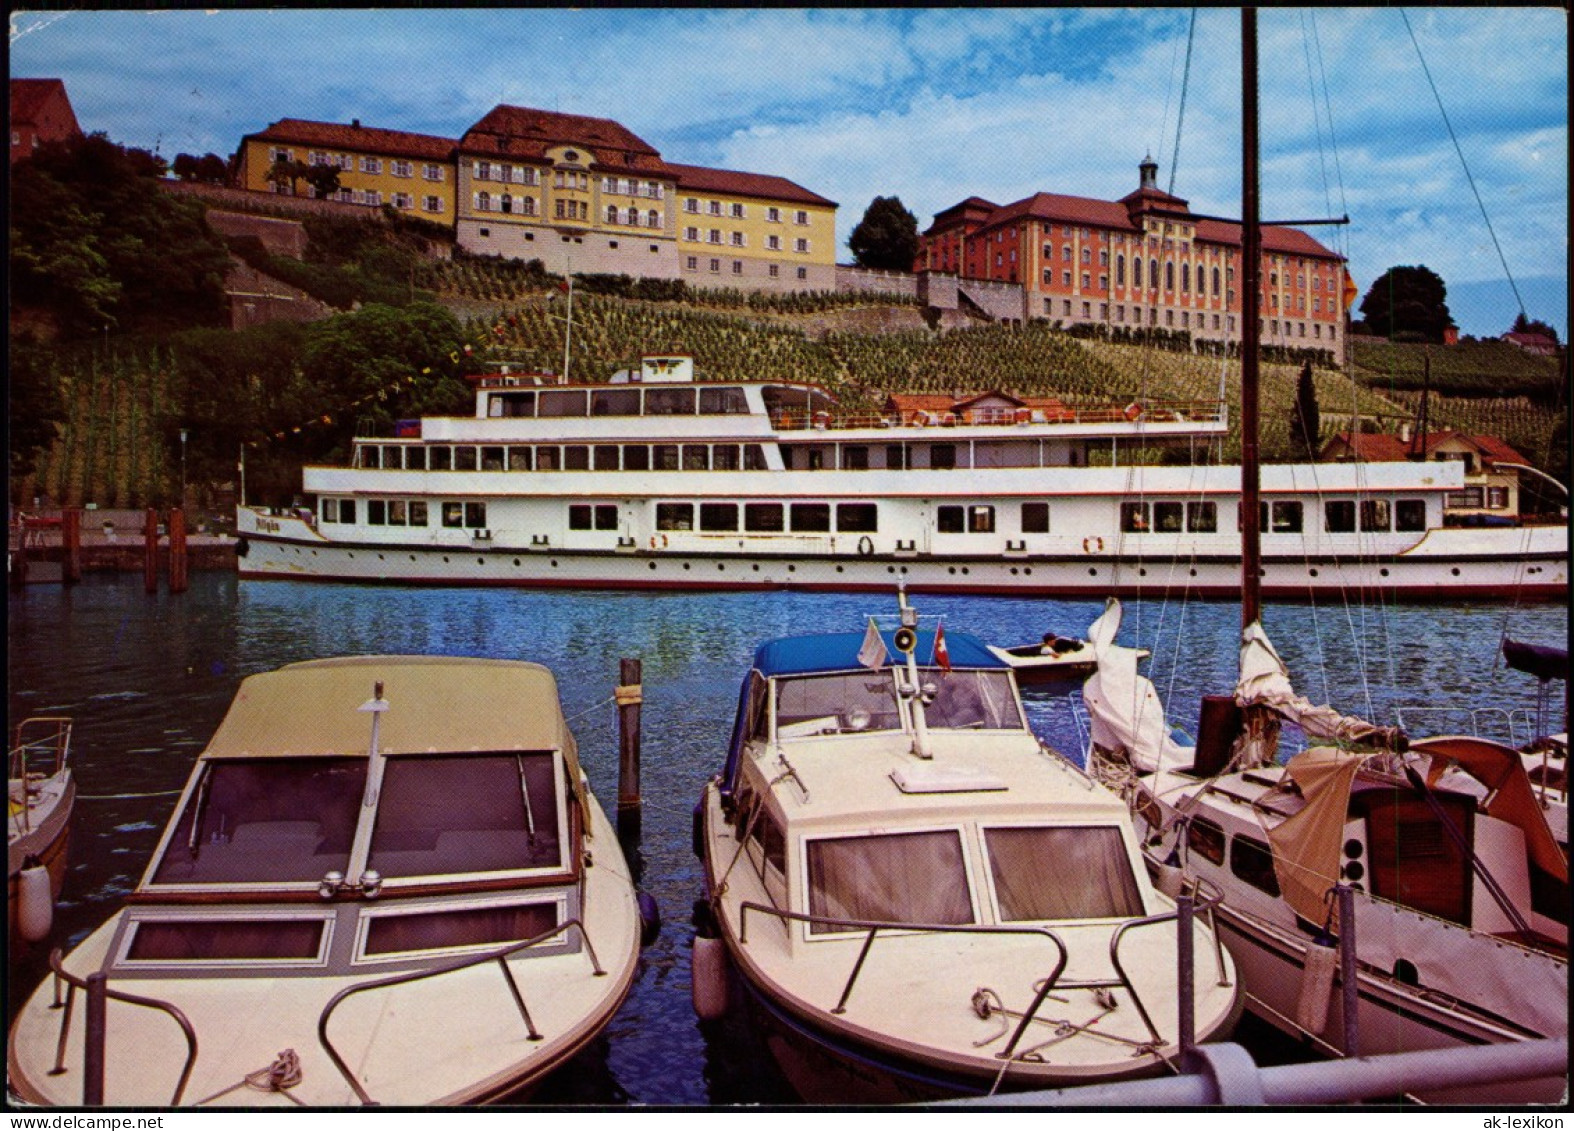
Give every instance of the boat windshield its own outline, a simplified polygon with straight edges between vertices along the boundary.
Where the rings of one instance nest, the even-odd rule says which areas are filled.
[[[1024,729],[1024,724],[1006,672],[975,670],[931,670],[920,672],[920,683],[926,694],[925,722],[930,729]]]
[[[809,676],[776,680],[776,718],[778,734],[787,737],[809,734],[873,731],[901,729],[902,723],[892,679],[888,672],[865,671]]]
[[[327,871],[346,870],[365,781],[366,759],[309,758],[248,761],[217,761],[210,764],[182,813],[152,880],[156,884],[221,884],[318,881]]]
[[[385,878],[449,875],[520,870],[562,866],[554,757],[549,751],[390,758],[386,764],[368,864]]]
[[[918,924],[967,924],[975,922],[960,832],[954,828],[931,831],[812,839],[807,842],[810,914],[828,918]],[[855,929],[817,922],[810,927],[813,934],[835,933]]]
[[[1119,826],[1058,826],[1054,827],[995,827],[983,832],[1002,922],[1128,918],[1145,914]]]

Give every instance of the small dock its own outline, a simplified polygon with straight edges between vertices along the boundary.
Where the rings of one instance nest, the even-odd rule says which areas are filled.
[[[202,524],[195,530],[187,530],[187,518],[178,507],[167,511],[122,509],[106,510],[68,507],[42,510],[12,509],[8,526],[8,581],[13,590],[31,584],[67,584],[79,581],[85,572],[142,572],[154,591],[160,574],[169,579],[171,593],[184,591],[187,571],[236,568],[236,539],[222,532],[209,532]]]

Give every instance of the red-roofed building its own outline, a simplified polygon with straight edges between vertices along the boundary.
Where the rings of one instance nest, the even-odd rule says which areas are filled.
[[[340,171],[340,187],[333,199],[376,208],[386,204],[444,225],[455,222],[454,154],[456,142],[452,139],[362,125],[358,118],[347,124],[281,118],[260,132],[243,136],[236,160],[238,186],[252,191],[315,196],[315,190],[303,182],[276,177],[273,170],[279,161],[336,166]]]
[[[64,140],[80,134],[80,128],[61,79],[11,79],[10,87],[10,164],[30,155],[43,142]]]
[[[1001,207],[974,196],[939,213],[921,238],[916,270],[952,273],[966,279],[1014,283],[1025,289],[1026,316],[1071,325],[1102,325],[1113,331],[1150,327],[1189,333],[1193,341],[1238,342],[1242,304],[1236,281],[1241,245],[1240,224],[1191,215],[1187,201],[1157,188],[1157,164],[1148,158],[1141,163],[1139,188],[1117,202],[1043,192]],[[1268,225],[1262,232],[1262,344],[1341,352],[1344,332],[1344,259],[1313,238],[1295,229]]]
[[[1501,336],[1502,340],[1509,342],[1527,352],[1542,356],[1557,356],[1558,344],[1556,340],[1538,332],[1508,332]]]
[[[1445,500],[1445,516],[1484,515],[1511,518],[1519,515],[1519,472],[1514,468],[1499,465],[1527,464],[1524,457],[1498,436],[1443,430],[1415,434],[1408,427],[1398,435],[1383,433],[1341,433],[1326,442],[1319,458],[1329,461],[1395,462],[1407,460],[1443,461],[1454,460],[1464,463],[1465,485],[1462,490],[1450,492]]]
[[[613,120],[499,105],[468,130],[459,143],[457,242],[472,253],[539,260],[553,272],[624,274],[640,278],[684,279],[697,286],[781,291],[834,289],[835,203],[782,177],[665,162],[652,146]]]

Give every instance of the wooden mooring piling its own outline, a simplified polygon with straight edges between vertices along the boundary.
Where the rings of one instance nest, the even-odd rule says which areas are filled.
[[[637,843],[640,835],[642,801],[640,781],[642,683],[642,661],[636,658],[622,658],[620,662],[620,680],[615,692],[619,721],[619,773],[617,815],[620,839]]]
[[[87,570],[142,571],[147,593],[157,593],[160,573],[167,571],[168,591],[174,595],[188,590],[190,568],[234,568],[234,542],[226,537],[208,535],[200,530],[194,542],[188,535],[183,509],[176,507],[163,514],[157,508],[146,508],[140,518],[141,546],[134,537],[123,541],[117,535],[126,530],[128,514],[120,512],[120,525],[106,519],[101,534],[96,526],[88,536],[84,536],[84,508],[68,507],[50,515],[13,510],[8,527],[8,578],[13,589],[36,583],[77,584]]]

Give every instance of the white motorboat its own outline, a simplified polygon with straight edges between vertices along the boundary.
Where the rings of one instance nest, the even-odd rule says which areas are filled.
[[[588,789],[550,671],[525,662],[435,657],[368,656],[298,663],[247,678],[193,773],[144,875],[122,910],[63,958],[15,1017],[8,1046],[9,1084],[24,1101],[37,1104],[308,1106],[466,1104],[519,1094],[597,1036],[632,985],[641,939],[639,900],[615,833]]]
[[[1025,690],[1087,679],[1097,667],[1097,655],[1088,641],[1046,633],[1041,643],[1007,647],[989,645],[989,651],[1013,669],[1019,687]],[[1140,654],[1145,658],[1148,653],[1144,648]]]
[[[895,1102],[1032,1087],[1067,1086],[1171,1071],[1185,1044],[1226,1035],[1237,1018],[1241,997],[1232,962],[1202,910],[1189,923],[1195,968],[1181,973],[1177,903],[1150,883],[1124,803],[1029,732],[1010,669],[974,637],[917,627],[910,607],[894,629],[788,638],[762,645],[743,684],[726,770],[708,784],[696,812],[696,847],[704,862],[710,919],[696,946],[696,1007],[715,1016],[718,945],[753,1002],[787,1078],[806,1099],[824,1102]],[[1181,1034],[1185,990],[1189,991],[1196,1032]]]
[[[76,788],[69,761],[72,720],[60,717],[31,717],[18,724],[8,758],[8,943],[13,949],[45,939],[53,923],[53,908],[64,885],[70,828]]]

